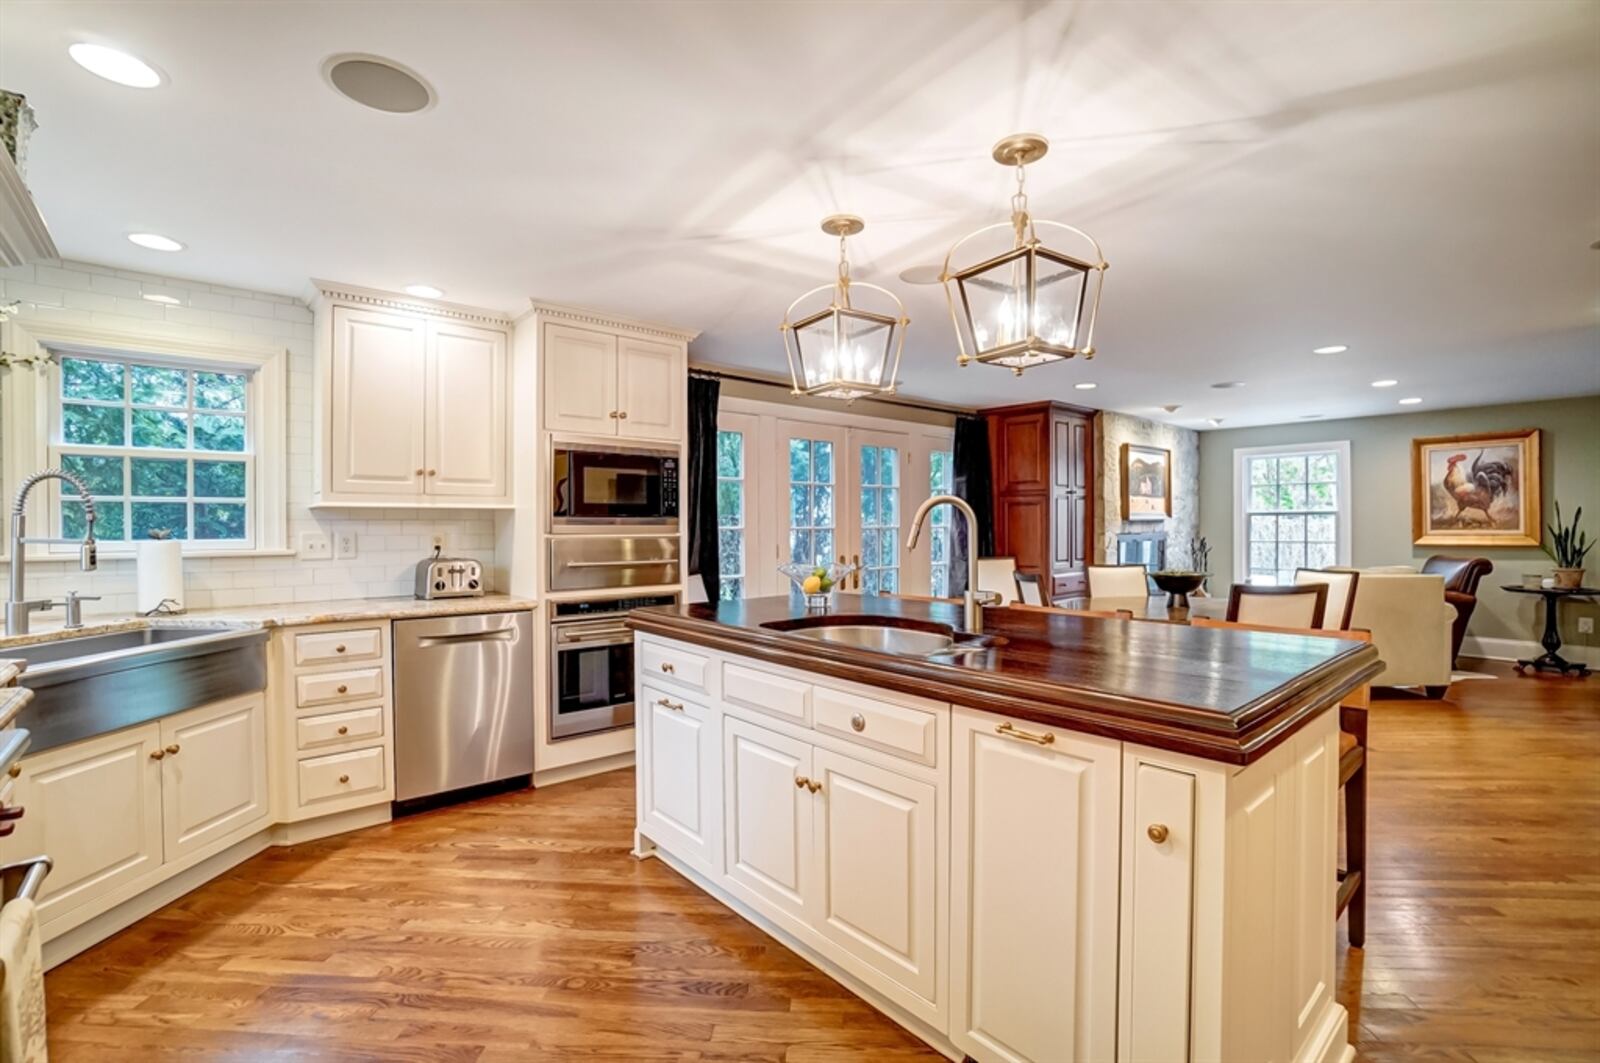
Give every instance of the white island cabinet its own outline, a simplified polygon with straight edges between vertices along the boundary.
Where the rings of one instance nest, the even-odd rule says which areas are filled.
[[[1081,1061],[1348,1061],[1347,1015],[1333,997],[1336,711],[1330,706],[1249,766],[1227,764],[846,681],[641,631],[637,856],[658,856],[952,1059],[1037,1063]],[[696,661],[693,671],[651,664]]]

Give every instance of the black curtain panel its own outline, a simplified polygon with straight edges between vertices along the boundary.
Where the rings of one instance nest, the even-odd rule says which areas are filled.
[[[988,428],[986,420],[980,416],[962,415],[957,417],[954,432],[953,463],[954,493],[969,503],[977,518],[977,543],[968,543],[965,522],[957,518],[953,519],[951,552],[950,587],[952,595],[966,591],[967,552],[975,546],[979,557],[993,556],[995,549],[991,470]]]
[[[716,464],[717,420],[720,379],[692,374],[688,381],[688,426],[687,489],[684,494],[687,525],[687,558],[689,575],[700,574],[709,602],[720,600],[720,573],[718,532]]]

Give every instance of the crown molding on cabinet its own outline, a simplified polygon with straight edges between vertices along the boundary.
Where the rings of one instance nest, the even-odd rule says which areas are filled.
[[[497,328],[509,328],[511,321],[509,316],[501,312],[436,300],[426,299],[354,285],[312,278],[310,282],[312,289],[307,301],[314,303],[320,300],[333,301],[387,310],[427,314]]]
[[[41,260],[54,261],[60,257],[46,224],[23,180],[6,152],[0,149],[0,268]]]
[[[701,334],[698,329],[686,329],[650,322],[602,311],[533,299],[529,303],[529,310],[517,317],[518,322],[534,314],[543,318],[655,336],[684,343],[691,342]]]

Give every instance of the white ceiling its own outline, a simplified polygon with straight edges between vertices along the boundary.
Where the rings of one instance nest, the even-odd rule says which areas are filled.
[[[1203,427],[1395,412],[1397,398],[1420,395],[1425,409],[1600,392],[1600,162],[1600,3],[1074,3],[64,3],[5,0],[0,6],[0,86],[25,93],[39,113],[28,178],[65,256],[298,295],[311,275],[394,289],[420,280],[446,289],[449,300],[515,310],[531,295],[702,329],[696,359],[775,371],[783,366],[777,323],[796,294],[829,278],[835,248],[816,223],[836,210],[864,215],[869,228],[852,243],[856,277],[897,289],[913,316],[902,373],[903,393],[968,406],[1058,397]],[[1053,146],[1029,180],[1035,212],[1093,232],[1110,262],[1093,361],[1037,369],[1020,378],[985,366],[958,370],[942,291],[900,282],[900,271],[939,262],[956,237],[1005,216],[1011,175],[987,157],[993,141],[1018,129],[1044,132]],[[332,93],[319,74],[324,58],[346,50],[388,56],[422,73],[438,91],[438,106],[410,117],[368,111]],[[71,64],[65,50],[78,39],[118,46],[159,67],[170,83],[144,92],[106,83]],[[169,234],[189,245],[175,256],[135,248],[123,237],[138,229]],[[1310,347],[1348,343],[1345,355],[1313,357]]]

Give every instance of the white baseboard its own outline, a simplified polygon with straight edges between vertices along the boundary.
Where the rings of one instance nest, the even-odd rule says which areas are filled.
[[[1502,661],[1512,661],[1537,658],[1545,652],[1537,641],[1474,636],[1469,634],[1463,640],[1460,656]],[[1584,664],[1592,668],[1600,668],[1600,648],[1568,643],[1562,646],[1559,652],[1567,660]]]
[[[557,767],[533,773],[532,782],[535,789],[576,780],[598,774],[633,766],[635,762],[635,752],[629,751],[581,763]]]

